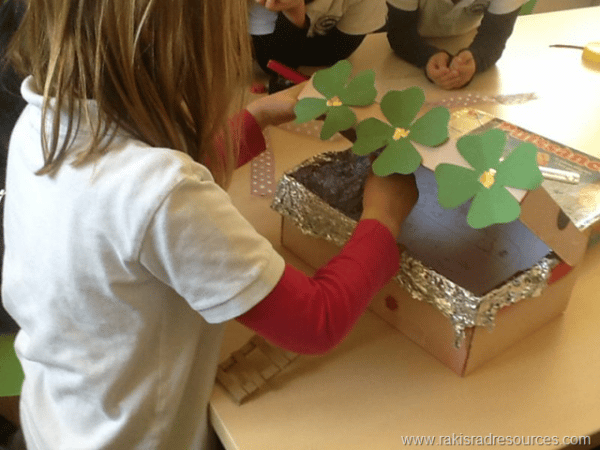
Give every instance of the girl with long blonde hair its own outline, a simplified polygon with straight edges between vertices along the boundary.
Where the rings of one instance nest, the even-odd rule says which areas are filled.
[[[353,236],[340,254],[310,278],[289,266],[235,209],[224,189],[234,168],[265,149],[261,128],[291,119],[297,89],[255,100],[238,114],[250,69],[246,0],[29,0],[23,23],[12,44],[12,61],[26,76],[20,91],[27,104],[12,133],[8,157],[5,217],[5,253],[2,294],[4,306],[21,328],[14,344],[25,374],[21,400],[21,424],[28,449],[197,449],[210,447],[207,407],[214,380],[224,323],[234,318],[287,349],[307,353],[324,352],[337,344],[350,330],[374,294],[397,271],[399,258],[394,239],[417,197],[413,179],[409,177],[369,178],[365,188],[363,216]]]

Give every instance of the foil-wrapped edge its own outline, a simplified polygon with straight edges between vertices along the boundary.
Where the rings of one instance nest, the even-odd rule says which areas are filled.
[[[499,287],[482,296],[475,295],[427,266],[404,251],[402,255],[401,268],[394,278],[413,298],[431,304],[450,320],[454,330],[454,346],[459,349],[465,337],[465,329],[477,326],[493,329],[497,312],[503,308],[525,299],[539,296],[547,286],[552,270],[560,261],[553,252],[528,269],[515,275]],[[335,158],[335,152],[320,154],[303,162],[283,175],[277,186],[271,207],[281,215],[287,217],[306,235],[327,240],[337,246],[342,247],[350,237],[357,223],[337,209],[332,207],[291,176],[298,169],[312,165],[327,163]]]
[[[280,214],[287,217],[306,235],[313,237],[325,239],[340,247],[349,239],[357,223],[356,221],[348,217],[342,212],[326,203],[319,197],[311,192],[302,184],[290,175],[302,167],[324,163],[332,159],[333,153],[323,153],[307,160],[300,165],[292,169],[283,175],[277,186],[271,208]]]
[[[560,261],[556,255],[551,253],[530,268],[516,275],[497,288],[482,296],[478,296],[463,288],[411,256],[405,251],[402,256],[401,268],[395,278],[398,283],[417,300],[426,302],[436,307],[445,317],[449,318],[453,326],[455,339],[454,346],[459,349],[465,337],[465,329],[477,326],[487,327],[491,331],[495,324],[495,318],[498,311],[505,307],[525,299],[539,296],[547,286],[553,269]]]

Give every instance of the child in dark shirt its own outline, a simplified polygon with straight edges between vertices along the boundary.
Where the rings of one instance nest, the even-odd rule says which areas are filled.
[[[462,87],[469,83],[475,74],[484,71],[496,63],[501,56],[507,41],[511,34],[521,7],[526,1],[520,0],[388,0],[388,40],[395,53],[403,59],[419,67],[423,67],[428,80],[445,89],[454,89]],[[453,55],[428,43],[425,38],[463,35],[477,28],[476,35],[469,46]]]
[[[268,61],[273,59],[287,66],[295,68],[301,65],[310,66],[328,66],[348,57],[357,49],[366,35],[383,27],[385,23],[385,5],[383,0],[360,0],[356,1],[328,0],[256,0],[249,10],[249,29],[253,42],[255,58],[262,69],[269,73],[267,66]]]

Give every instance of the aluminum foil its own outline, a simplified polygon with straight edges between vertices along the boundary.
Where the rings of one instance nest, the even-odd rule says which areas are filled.
[[[417,300],[424,301],[433,305],[443,314],[450,319],[455,333],[455,347],[459,348],[465,336],[465,329],[476,326],[484,326],[491,330],[494,326],[496,313],[501,309],[524,299],[539,296],[549,280],[552,270],[560,262],[556,256],[550,255],[527,270],[515,276],[499,287],[482,296],[477,296],[426,266],[403,251],[401,268],[396,277],[396,281]]]
[[[347,151],[323,153],[307,160],[300,165],[284,174],[278,184],[271,207],[282,215],[289,217],[304,234],[325,239],[341,247],[350,238],[362,211],[362,191],[369,164],[367,157],[359,157]],[[330,205],[335,203],[340,209]]]
[[[362,192],[369,164],[367,157],[357,156],[348,150],[343,152],[333,152],[317,155],[289,171],[279,181],[272,205],[273,209],[292,220],[304,234],[327,240],[341,247],[350,238],[362,211]],[[402,264],[395,280],[416,299],[430,303],[451,321],[455,334],[455,347],[460,347],[467,328],[478,326],[493,328],[496,314],[501,309],[524,299],[539,296],[547,284],[552,270],[560,261],[552,252],[528,269],[516,274],[503,284],[480,296],[474,294],[427,266],[406,251],[402,254]]]

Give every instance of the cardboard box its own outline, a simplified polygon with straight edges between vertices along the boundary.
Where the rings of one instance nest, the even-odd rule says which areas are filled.
[[[521,218],[509,224],[494,225],[482,230],[471,229],[466,223],[467,204],[454,210],[444,210],[437,203],[437,187],[425,155],[424,164],[416,173],[420,194],[419,202],[405,223],[398,243],[407,249],[400,274],[377,294],[370,306],[371,310],[430,353],[458,374],[464,376],[562,313],[566,307],[577,276],[576,266],[584,256],[589,235],[586,225],[594,222],[588,216],[598,214],[597,208],[582,216],[572,210],[569,195],[565,200],[554,184],[544,183],[542,187],[521,196]],[[356,207],[360,202],[360,176],[367,164],[349,151],[320,156],[288,172],[280,182],[273,207],[282,214],[282,244],[314,268],[320,267],[336,254],[350,234],[360,214]],[[504,123],[481,113],[472,126],[473,110],[461,111],[452,114],[451,126],[456,132],[448,145],[452,146],[460,135],[493,126],[500,127]],[[307,175],[324,171],[315,181],[308,180]],[[587,178],[577,189],[588,188]],[[346,186],[342,180],[345,175],[351,178]],[[315,187],[323,179],[323,189]]]
[[[371,310],[439,360],[459,375],[464,376],[502,352],[562,313],[566,307],[577,276],[576,270],[570,270],[564,277],[559,277],[560,270],[566,270],[565,266],[559,265],[554,270],[559,279],[551,283],[540,296],[527,299],[501,309],[496,315],[493,330],[480,326],[466,328],[464,336],[459,347],[455,346],[456,333],[451,321],[434,306],[426,302],[415,299],[397,280],[390,281],[376,296],[370,304]],[[303,233],[289,217],[282,217],[282,244],[312,267],[318,268],[339,252],[339,247],[321,238],[313,237]]]

